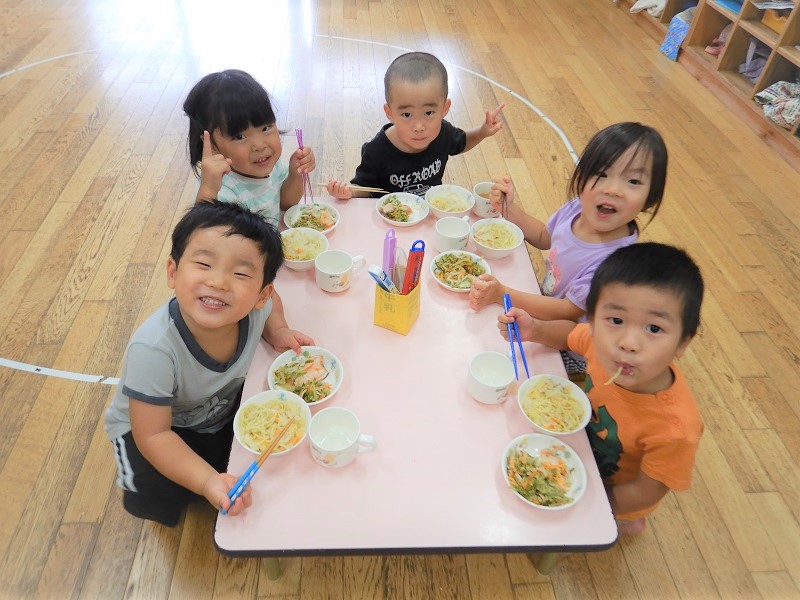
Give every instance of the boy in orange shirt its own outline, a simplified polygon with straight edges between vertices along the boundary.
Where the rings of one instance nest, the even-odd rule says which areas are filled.
[[[507,338],[506,324],[517,320],[523,340],[538,342],[562,350],[572,350],[587,358],[586,390],[594,412],[587,431],[621,533],[639,533],[645,529],[645,516],[651,513],[669,490],[687,490],[690,486],[695,454],[703,429],[702,421],[693,396],[681,372],[672,361],[682,355],[698,329],[704,285],[699,269],[689,256],[677,248],[657,243],[641,243],[618,249],[603,261],[593,277],[587,300],[588,325],[566,321],[539,321],[517,307],[498,318],[501,333]]]

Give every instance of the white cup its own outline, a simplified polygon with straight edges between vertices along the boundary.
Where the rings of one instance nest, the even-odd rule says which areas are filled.
[[[471,361],[468,373],[468,390],[471,396],[479,402],[486,404],[498,404],[504,401],[515,378],[513,366],[509,358],[498,352],[486,351],[478,354]]]
[[[473,207],[473,212],[482,218],[496,218],[500,216],[499,212],[494,209],[489,201],[488,197],[494,184],[491,181],[478,183],[473,186],[473,194],[475,198],[475,203]]]
[[[436,222],[435,229],[435,247],[441,252],[456,250],[463,250],[466,246],[469,238],[470,226],[468,216],[462,217],[443,217]]]
[[[309,435],[312,456],[316,462],[325,467],[336,468],[345,466],[354,460],[358,453],[370,452],[376,449],[376,442],[372,436],[360,433],[360,424],[358,419],[352,411],[339,407],[331,407],[320,410],[312,417],[309,427]]]
[[[332,292],[340,292],[349,288],[352,274],[358,271],[365,266],[365,260],[362,255],[352,256],[343,250],[327,250],[316,256],[314,263],[315,267],[316,281],[318,285],[323,291]]]

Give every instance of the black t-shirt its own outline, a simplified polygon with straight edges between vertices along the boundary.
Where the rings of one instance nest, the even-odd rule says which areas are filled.
[[[393,124],[387,123],[374,138],[362,146],[361,162],[351,183],[358,185],[383,188],[389,192],[408,192],[422,197],[430,187],[441,184],[445,167],[450,155],[457,155],[464,151],[466,144],[466,132],[443,120],[440,133],[425,150],[418,153],[407,153],[400,150],[391,143],[385,132]]]

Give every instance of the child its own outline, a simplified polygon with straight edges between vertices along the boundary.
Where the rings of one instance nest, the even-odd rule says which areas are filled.
[[[356,185],[382,188],[389,192],[409,192],[422,197],[431,186],[440,185],[449,156],[459,154],[473,148],[484,139],[497,133],[503,126],[499,116],[505,104],[501,105],[493,112],[486,111],[484,124],[466,132],[443,120],[450,108],[447,71],[441,61],[431,54],[420,52],[402,54],[389,65],[384,78],[385,98],[384,111],[389,122],[373,139],[362,146],[361,162],[351,183]],[[369,196],[366,192],[352,190],[346,183],[330,180],[327,187],[329,193],[341,201],[357,196]]]
[[[521,292],[504,286],[495,277],[484,275],[474,282],[469,293],[469,304],[474,310],[493,303],[501,304],[504,293],[510,293],[513,304],[539,319],[550,320],[557,319],[580,320],[586,312],[586,298],[593,273],[602,260],[617,248],[636,243],[639,231],[635,219],[640,212],[649,211],[651,221],[660,207],[664,191],[667,165],[667,150],[659,132],[642,124],[626,122],[609,126],[595,135],[587,145],[570,178],[569,193],[573,199],[556,211],[545,224],[513,203],[514,189],[509,179],[500,180],[493,186],[491,203],[499,211],[502,205],[501,196],[505,193],[509,220],[521,228],[528,243],[541,250],[550,250],[542,283],[542,295]]]
[[[121,379],[105,418],[105,428],[113,444],[125,509],[132,515],[175,527],[185,506],[197,495],[202,495],[216,508],[226,508],[234,516],[252,502],[248,491],[231,506],[227,494],[237,478],[225,472],[232,439],[232,420],[242,393],[244,379],[261,336],[279,351],[314,344],[311,338],[288,327],[280,300],[272,295],[274,277],[283,260],[281,238],[274,227],[238,204],[213,201],[195,204],[182,218],[172,234],[172,251],[167,263],[167,282],[176,295],[146,320],[133,335],[127,348]]]
[[[188,147],[192,168],[201,178],[197,201],[215,199],[242,204],[274,225],[278,225],[280,212],[298,203],[303,194],[303,175],[315,169],[315,158],[310,148],[297,149],[290,158],[288,168],[281,160],[281,139],[268,92],[251,75],[239,70],[228,70],[208,75],[201,79],[188,94],[183,109],[190,120]]]
[[[586,392],[592,404],[593,414],[587,430],[596,460],[622,533],[639,533],[645,528],[644,516],[652,512],[669,489],[684,490],[690,486],[695,453],[703,430],[700,414],[684,377],[673,361],[681,356],[698,330],[704,285],[698,266],[680,249],[656,243],[639,243],[616,250],[596,270],[586,301],[589,324],[579,324],[569,321],[540,321],[516,306],[498,319],[501,332],[507,338],[506,323],[517,320],[523,340],[537,342],[559,349],[571,349],[585,356],[587,361]]]

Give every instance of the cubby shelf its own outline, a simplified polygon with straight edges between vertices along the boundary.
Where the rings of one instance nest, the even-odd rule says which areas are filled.
[[[764,117],[762,107],[754,101],[755,94],[780,80],[795,81],[800,68],[800,0],[796,1],[781,32],[776,32],[761,21],[765,10],[759,8],[750,0],[744,0],[738,12],[730,8],[736,4],[729,1],[720,3],[715,0],[699,0],[688,32],[677,60],[697,79],[738,115],[767,143],[796,169],[800,172],[800,119],[790,132]],[[687,0],[668,0],[661,17],[652,17],[644,11],[631,15],[660,42],[663,38],[672,18],[682,10]],[[739,72],[739,65],[745,62],[750,43],[754,37],[770,51],[764,66],[755,83]],[[718,57],[704,50],[729,23],[731,25],[725,45]],[[627,11],[634,2],[623,0],[618,6]]]

